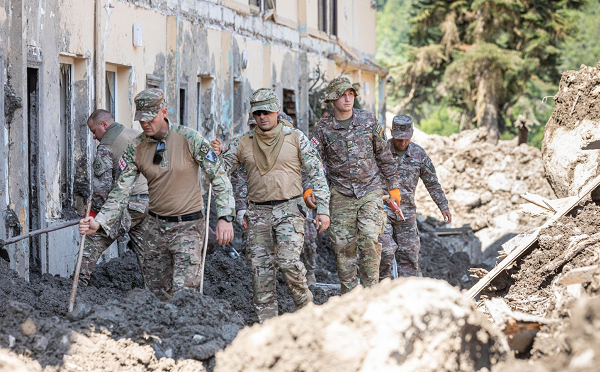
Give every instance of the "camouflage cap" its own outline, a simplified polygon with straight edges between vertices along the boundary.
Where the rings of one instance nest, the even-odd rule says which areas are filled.
[[[134,100],[136,107],[136,111],[134,120],[148,122],[154,119],[160,110],[165,107],[164,93],[161,89],[155,88],[150,88],[142,91],[135,96]]]
[[[253,92],[250,100],[251,108],[251,113],[256,111],[263,110],[271,112],[278,112],[281,108],[281,104],[278,98],[273,90],[268,88],[261,88]]]
[[[411,117],[407,115],[400,115],[393,118],[392,128],[391,132],[394,139],[405,140],[411,139],[413,135],[414,130],[413,129],[413,121]]]
[[[355,96],[358,96],[358,92],[356,88],[350,81],[347,77],[337,77],[329,82],[326,92],[325,98],[325,102],[336,101],[346,90],[350,89],[354,90]]]

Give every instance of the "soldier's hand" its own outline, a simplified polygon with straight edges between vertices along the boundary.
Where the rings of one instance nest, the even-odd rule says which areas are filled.
[[[99,230],[100,226],[100,224],[99,223],[95,221],[94,217],[89,216],[91,217],[86,217],[80,220],[79,223],[79,231],[81,235],[90,235],[95,233]]]
[[[210,142],[210,146],[213,151],[218,155],[216,156],[220,156],[223,148],[223,146],[220,140],[219,139],[215,139]]]
[[[216,231],[216,235],[218,244],[223,245],[227,244],[233,240],[234,232],[232,223],[228,222],[223,219],[219,219],[217,224]]]
[[[315,218],[315,222],[317,226],[318,230],[318,233],[321,233],[328,229],[328,228],[330,224],[330,219],[328,215],[321,214],[317,214]]]
[[[445,210],[441,212],[445,223],[448,224],[452,222],[452,216],[450,211],[449,210]]]

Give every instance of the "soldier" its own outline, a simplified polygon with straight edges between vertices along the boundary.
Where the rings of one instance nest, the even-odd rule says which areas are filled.
[[[248,207],[245,217],[248,227],[248,235],[246,247],[246,255],[250,263],[253,279],[253,301],[256,313],[260,322],[278,315],[276,284],[276,267],[280,269],[291,293],[296,309],[302,308],[312,301],[312,295],[307,286],[305,267],[299,259],[303,242],[305,217],[302,212],[305,207],[302,197],[301,171],[305,171],[314,187],[318,213],[315,219],[323,232],[329,225],[328,209],[329,191],[319,158],[305,135],[283,119],[278,120],[277,116],[281,109],[280,101],[272,90],[264,88],[254,92],[251,98],[251,110],[258,127],[236,139],[221,156],[228,170],[237,170],[240,164],[246,172],[248,187]]]
[[[419,178],[422,180],[430,195],[439,208],[446,223],[450,223],[452,219],[448,206],[448,202],[437,178],[434,166],[423,148],[411,141],[413,133],[413,121],[409,115],[394,116],[392,128],[392,138],[388,142],[388,146],[398,167],[401,180],[401,195],[403,202],[401,207],[405,220],[403,221],[388,208],[386,228],[382,238],[383,245],[380,269],[380,280],[391,277],[392,266],[395,253],[398,249],[398,275],[403,277],[416,276],[418,272],[418,259],[420,244],[416,219],[416,208],[414,197]]]
[[[119,161],[129,143],[139,135],[139,131],[125,127],[115,121],[111,113],[101,108],[92,113],[87,122],[88,127],[93,134],[94,139],[100,141],[93,164],[93,186],[91,216],[95,217],[102,207],[120,174]],[[147,230],[148,224],[145,220],[148,206],[148,189],[146,180],[142,175],[134,185],[127,206],[123,211],[122,216],[109,235],[100,233],[90,235],[85,242],[80,274],[80,282],[83,286],[87,285],[98,260],[103,252],[118,238],[129,233],[132,248],[136,255],[146,286],[152,290],[147,270],[144,264],[144,244],[143,240]]]
[[[110,232],[118,222],[118,217],[125,207],[132,188],[141,173],[148,180],[149,198],[147,249],[145,266],[160,274],[150,279],[169,295],[183,288],[196,288],[200,281],[201,250],[204,237],[204,217],[199,176],[199,165],[203,168],[212,184],[219,218],[216,233],[219,244],[228,244],[233,238],[234,201],[230,182],[217,156],[211,149],[208,142],[196,131],[186,127],[171,125],[166,117],[168,110],[164,101],[164,94],[162,90],[154,88],[142,91],[135,98],[136,110],[135,119],[140,121],[143,132],[132,141],[119,161],[121,173],[116,185],[97,216],[80,220],[79,229],[81,234],[92,234],[102,227],[105,232]]]
[[[329,233],[336,257],[336,261],[342,292],[346,293],[358,285],[357,268],[357,260],[361,284],[366,287],[378,284],[381,244],[377,241],[383,230],[385,216],[382,199],[387,180],[390,196],[400,203],[399,183],[397,169],[384,138],[384,129],[377,121],[374,114],[360,109],[353,109],[354,101],[357,92],[346,77],[339,77],[331,81],[328,86],[325,101],[333,103],[334,115],[323,118],[316,125],[312,141],[324,162],[331,188],[331,229]]]

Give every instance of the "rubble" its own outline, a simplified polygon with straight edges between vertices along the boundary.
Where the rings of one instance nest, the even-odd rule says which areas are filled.
[[[382,371],[386,370],[405,371],[489,371],[497,362],[511,359],[505,339],[474,309],[474,304],[445,282],[431,279],[412,278],[384,281],[377,286],[365,289],[359,288],[341,297],[335,297],[321,307],[311,305],[292,315],[285,315],[243,330],[229,347],[217,354],[216,372],[255,371],[273,370],[282,371]]]
[[[556,197],[545,177],[540,150],[527,145],[518,145],[517,139],[511,140],[500,140],[497,145],[486,142],[485,131],[475,130],[468,130],[446,137],[435,135],[428,135],[416,129],[412,140],[426,150],[436,168],[439,180],[448,199],[453,218],[452,226],[458,227],[468,224],[474,229],[475,235],[480,241],[483,254],[480,258],[470,251],[470,258],[473,263],[483,262],[485,266],[492,267],[496,261],[496,254],[502,244],[518,234],[541,225],[544,219],[521,214],[517,212],[521,194],[529,192],[551,199]],[[423,185],[419,184],[415,197],[418,207],[417,211],[422,215],[440,219],[440,212]]]

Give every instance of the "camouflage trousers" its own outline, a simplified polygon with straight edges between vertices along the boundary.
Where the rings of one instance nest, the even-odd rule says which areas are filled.
[[[316,267],[317,243],[317,230],[316,225],[312,222],[306,220],[304,224],[304,231],[305,231],[303,248],[301,256],[302,261],[304,264],[307,271],[307,275],[314,275]],[[308,215],[314,219],[316,214],[314,210],[308,210]]]
[[[306,270],[300,259],[304,238],[304,217],[298,209],[298,203],[306,210],[304,203],[300,197],[277,205],[259,205],[250,202],[245,216],[248,227],[248,232],[246,248],[246,256],[250,264],[252,274],[253,296],[253,303],[260,322],[278,315],[278,308],[276,286],[276,267],[281,271],[290,291],[296,310],[302,308],[314,300],[308,288],[306,280]]]
[[[394,255],[396,256],[399,277],[417,276],[418,270],[418,263],[420,246],[420,242],[416,219],[411,219],[404,222],[395,222],[391,224],[389,220],[386,224],[384,233],[381,238],[382,245],[382,249],[380,269],[380,280],[391,277]]]
[[[200,284],[202,251],[205,228],[205,217],[193,221],[177,222],[168,222],[156,217],[148,216],[149,226],[147,239],[146,266],[149,271],[149,280],[152,288],[159,289],[154,293],[160,298],[165,298],[164,293],[172,294],[184,288],[194,289]]]
[[[102,253],[108,249],[110,245],[120,237],[129,234],[132,249],[136,255],[137,259],[146,287],[150,288],[149,277],[149,273],[146,267],[146,246],[145,239],[148,231],[147,212],[148,200],[132,198],[129,202],[129,208],[124,212],[118,227],[116,227],[110,236],[99,232],[86,237],[85,242],[79,280],[83,286],[88,284],[94,269]]]
[[[383,230],[385,212],[383,207],[382,192],[378,191],[371,192],[361,198],[349,197],[339,193],[336,189],[331,189],[331,199],[330,203],[331,221],[329,232],[333,249],[336,255],[336,262],[342,293],[348,292],[358,285],[357,270],[362,285],[366,287],[373,286],[379,282],[379,268],[381,257],[381,244],[377,241]]]

